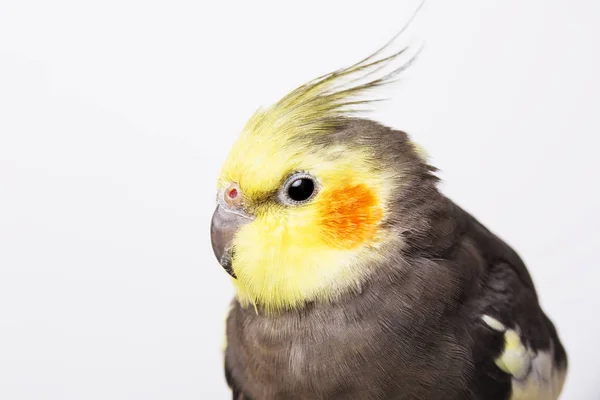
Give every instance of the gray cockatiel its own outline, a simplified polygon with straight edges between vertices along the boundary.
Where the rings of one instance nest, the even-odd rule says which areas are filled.
[[[383,49],[353,66],[320,77],[298,88],[270,107],[257,112],[250,120],[228,156],[219,179],[217,203],[211,226],[212,243],[216,257],[232,278],[237,293],[227,320],[226,377],[235,400],[354,399],[360,400],[381,399],[557,399],[567,372],[567,357],[552,323],[540,308],[532,280],[518,254],[464,210],[438,191],[435,170],[405,133],[353,115],[356,108],[370,102],[361,97],[366,91],[387,83],[412,61],[398,62],[408,53],[402,50],[384,58],[381,54]]]

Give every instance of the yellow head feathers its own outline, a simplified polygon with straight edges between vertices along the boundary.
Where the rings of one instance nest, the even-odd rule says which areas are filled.
[[[233,241],[232,269],[236,277],[237,296],[241,303],[259,305],[267,311],[299,307],[309,301],[329,301],[350,290],[359,290],[366,262],[378,257],[376,252],[368,251],[384,244],[386,237],[379,227],[385,217],[387,196],[391,193],[390,179],[381,170],[375,171],[373,163],[374,156],[368,149],[341,143],[322,147],[311,144],[310,139],[333,132],[364,105],[376,100],[362,97],[369,90],[388,83],[411,64],[419,52],[397,64],[408,52],[406,47],[388,56],[377,58],[396,38],[398,34],[380,50],[352,66],[321,76],[296,89],[268,108],[257,111],[250,119],[230,152],[219,179],[220,194],[234,183],[243,197],[243,212],[253,216],[253,221],[240,228]],[[286,197],[290,182],[299,182],[299,173],[311,180],[316,194],[309,201],[291,202]]]

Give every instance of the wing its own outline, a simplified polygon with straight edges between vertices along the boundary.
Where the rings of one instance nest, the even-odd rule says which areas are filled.
[[[512,400],[557,400],[560,394],[567,374],[567,357],[554,326],[540,307],[534,289],[523,282],[515,268],[503,261],[492,267],[487,276],[483,294],[478,307],[479,327],[475,339],[487,344],[487,349],[479,349],[479,358],[487,358],[487,364],[481,364],[479,375],[495,375],[510,382],[505,398]]]
[[[482,319],[490,328],[503,336],[504,344],[500,354],[494,360],[497,367],[511,377],[511,400],[526,400],[530,399],[549,400],[557,400],[560,394],[566,377],[566,360],[556,348],[561,343],[551,339],[548,348],[539,348],[535,350],[527,341],[518,325],[513,328],[508,327],[496,319],[488,315],[484,315]]]
[[[467,311],[471,325],[469,329],[472,342],[472,353],[474,364],[473,397],[478,399],[525,400],[556,400],[561,392],[567,372],[567,356],[553,324],[541,309],[534,285],[524,263],[515,251],[481,224],[468,213],[456,206],[459,218],[463,225],[463,237],[479,254],[483,272]]]

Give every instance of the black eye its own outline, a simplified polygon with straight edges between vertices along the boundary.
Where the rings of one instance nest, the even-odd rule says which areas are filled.
[[[312,198],[316,191],[316,184],[314,178],[305,174],[297,174],[299,175],[292,176],[284,186],[283,194],[284,199],[289,203],[296,204],[305,202]]]

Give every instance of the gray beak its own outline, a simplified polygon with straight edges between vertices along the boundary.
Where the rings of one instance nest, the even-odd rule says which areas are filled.
[[[228,209],[219,204],[213,215],[211,223],[211,241],[214,254],[221,265],[232,277],[236,278],[235,274],[232,268],[233,246],[233,241],[236,234],[242,226],[252,221],[251,217],[239,213],[235,210]]]

